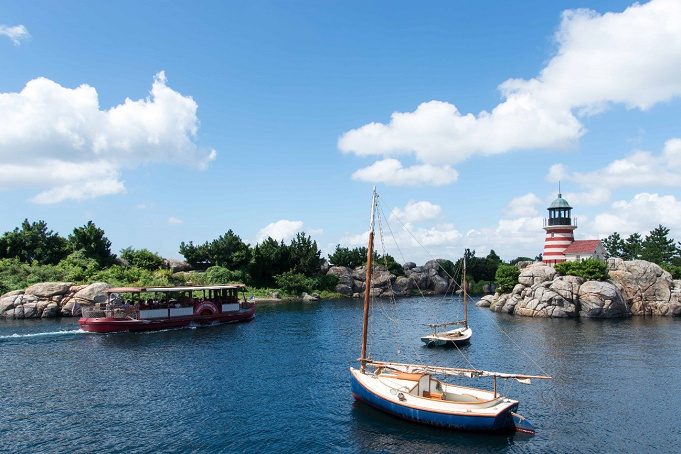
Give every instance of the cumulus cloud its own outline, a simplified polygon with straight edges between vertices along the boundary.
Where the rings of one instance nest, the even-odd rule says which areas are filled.
[[[128,99],[108,110],[100,110],[96,88],[84,84],[74,89],[66,88],[46,78],[39,78],[29,81],[20,93],[0,93],[0,177],[0,189],[22,186],[42,191],[31,200],[40,203],[54,203],[69,199],[82,200],[125,191],[124,183],[120,180],[122,170],[146,163],[160,162],[183,165],[204,169],[216,156],[216,150],[199,148],[195,143],[199,122],[196,113],[198,106],[191,97],[181,95],[167,86],[164,72],[159,72],[154,78],[150,94],[147,98],[135,101]]]
[[[518,197],[512,199],[503,210],[503,214],[508,217],[538,216],[537,206],[541,205],[542,203],[541,199],[531,192],[525,195]]]
[[[30,40],[31,36],[23,25],[11,26],[0,25],[0,35],[8,36],[15,46],[19,46],[22,40]]]
[[[636,150],[623,158],[614,161],[603,168],[588,172],[578,172],[570,173],[567,167],[561,164],[554,164],[550,169],[546,179],[553,182],[562,181],[571,181],[586,187],[594,188],[595,194],[592,198],[602,197],[610,189],[635,186],[649,186],[676,187],[681,186],[681,139],[675,138],[667,141],[661,153],[656,155],[648,151]]]
[[[427,201],[418,201],[420,202],[409,201],[404,210],[397,208],[393,209],[390,216],[391,218],[395,218],[405,223],[420,222],[439,218],[442,214],[442,210],[440,206],[431,203]]]
[[[395,159],[385,159],[375,163],[368,167],[359,170],[353,173],[352,178],[356,180],[367,181],[394,186],[413,186],[425,184],[436,186],[445,185],[453,182],[458,179],[458,172],[448,166],[442,168],[428,164],[422,165],[417,165],[406,168],[403,167],[401,162]]]
[[[259,230],[256,235],[256,243],[260,243],[270,237],[278,241],[282,240],[286,241],[294,237],[297,233],[302,232],[304,223],[301,221],[280,220],[269,224],[267,226]]]
[[[456,171],[448,167],[477,155],[485,156],[520,149],[572,148],[586,131],[579,118],[607,110],[613,104],[623,104],[629,108],[648,109],[657,103],[667,101],[681,94],[681,3],[676,0],[654,0],[642,5],[637,3],[620,13],[599,14],[587,9],[564,11],[559,29],[555,35],[557,51],[537,77],[529,80],[509,79],[498,86],[504,100],[490,112],[461,114],[455,105],[440,101],[424,102],[413,112],[394,112],[389,123],[371,123],[345,133],[338,139],[338,147],[342,152],[365,156],[383,156],[383,161],[357,172],[356,178],[400,184],[414,184],[418,177],[425,184],[434,184],[434,180],[424,173],[415,172],[407,178],[395,157],[409,156],[426,165],[443,168],[450,177]],[[388,179],[391,171],[396,178]]]
[[[183,221],[180,219],[172,216],[168,218],[168,224],[173,225],[181,224]]]
[[[681,201],[670,195],[663,196],[649,193],[639,193],[630,201],[623,200],[617,201],[612,204],[609,210],[596,216],[589,229],[597,233],[599,237],[603,238],[615,232],[625,235],[637,232],[643,235],[661,224],[675,232],[681,232]]]

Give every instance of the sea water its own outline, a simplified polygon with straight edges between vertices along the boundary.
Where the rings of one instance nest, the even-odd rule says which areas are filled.
[[[351,398],[348,367],[355,366],[360,355],[362,301],[346,300],[260,305],[253,322],[142,333],[94,334],[80,331],[76,319],[28,320],[0,320],[0,453],[284,453],[317,452],[382,453],[550,453],[679,452],[681,437],[678,412],[681,407],[681,320],[661,317],[600,320],[537,319],[497,314],[469,303],[468,314],[474,334],[470,345],[459,349],[426,348],[419,336],[430,333],[427,323],[438,323],[462,316],[451,311],[452,300],[434,297],[398,299],[394,305],[381,304],[373,310],[369,352],[376,359],[552,376],[552,381],[533,380],[532,386],[500,381],[497,390],[520,401],[519,412],[536,427],[537,435],[469,433],[423,426],[387,416]],[[475,379],[460,384],[491,389],[491,379]]]

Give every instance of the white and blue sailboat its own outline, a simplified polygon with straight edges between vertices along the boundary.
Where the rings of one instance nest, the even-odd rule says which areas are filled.
[[[551,377],[500,373],[477,370],[375,361],[367,356],[367,339],[371,283],[375,211],[377,196],[374,188],[370,225],[361,353],[359,369],[351,367],[351,391],[354,398],[391,415],[419,423],[455,429],[485,431],[515,430],[527,433],[534,433],[534,427],[516,412],[519,402],[501,395],[497,392],[497,379],[514,379],[527,384],[532,377],[546,379]],[[446,383],[434,377],[441,376],[492,377],[494,384],[492,391],[465,387]]]

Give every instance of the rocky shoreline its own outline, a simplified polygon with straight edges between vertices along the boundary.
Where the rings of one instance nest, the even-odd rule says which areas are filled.
[[[588,281],[576,276],[558,276],[554,268],[539,263],[530,265],[523,269],[519,277],[519,282],[509,294],[498,294],[485,296],[476,304],[481,307],[489,307],[492,311],[532,317],[579,318],[615,318],[650,315],[659,316],[681,316],[681,280],[674,280],[670,274],[654,263],[640,260],[627,261],[617,258],[607,260],[610,280],[604,281]]]
[[[588,281],[576,276],[558,276],[554,268],[540,263],[528,264],[522,267],[518,282],[510,294],[491,294],[495,289],[491,284],[486,290],[489,294],[475,304],[497,312],[532,317],[585,318],[606,318],[627,317],[635,315],[681,316],[681,280],[673,280],[671,275],[656,264],[639,260],[626,262],[619,259],[608,259],[609,281]],[[105,301],[105,290],[111,286],[103,282],[86,285],[77,285],[71,282],[49,282],[35,284],[26,289],[9,292],[0,296],[0,317],[11,319],[67,317],[80,315],[74,305],[89,306]],[[396,276],[380,265],[375,271],[371,294],[376,297],[408,297],[416,287],[425,295],[444,294],[451,290],[452,281],[441,268],[438,260],[431,260],[421,267],[409,262],[404,265],[405,276]],[[363,296],[366,286],[366,267],[353,268],[333,266],[325,272],[338,276],[339,282],[335,289],[342,296],[358,298]],[[254,298],[258,304],[273,304],[291,301],[318,301],[320,296],[316,294],[282,298],[273,293],[271,298]]]

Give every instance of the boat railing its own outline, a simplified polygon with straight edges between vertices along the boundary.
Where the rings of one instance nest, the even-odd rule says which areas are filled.
[[[89,318],[101,318],[112,317],[118,319],[138,319],[138,312],[137,308],[133,306],[117,305],[112,305],[105,308],[97,307],[82,307],[82,317]]]

